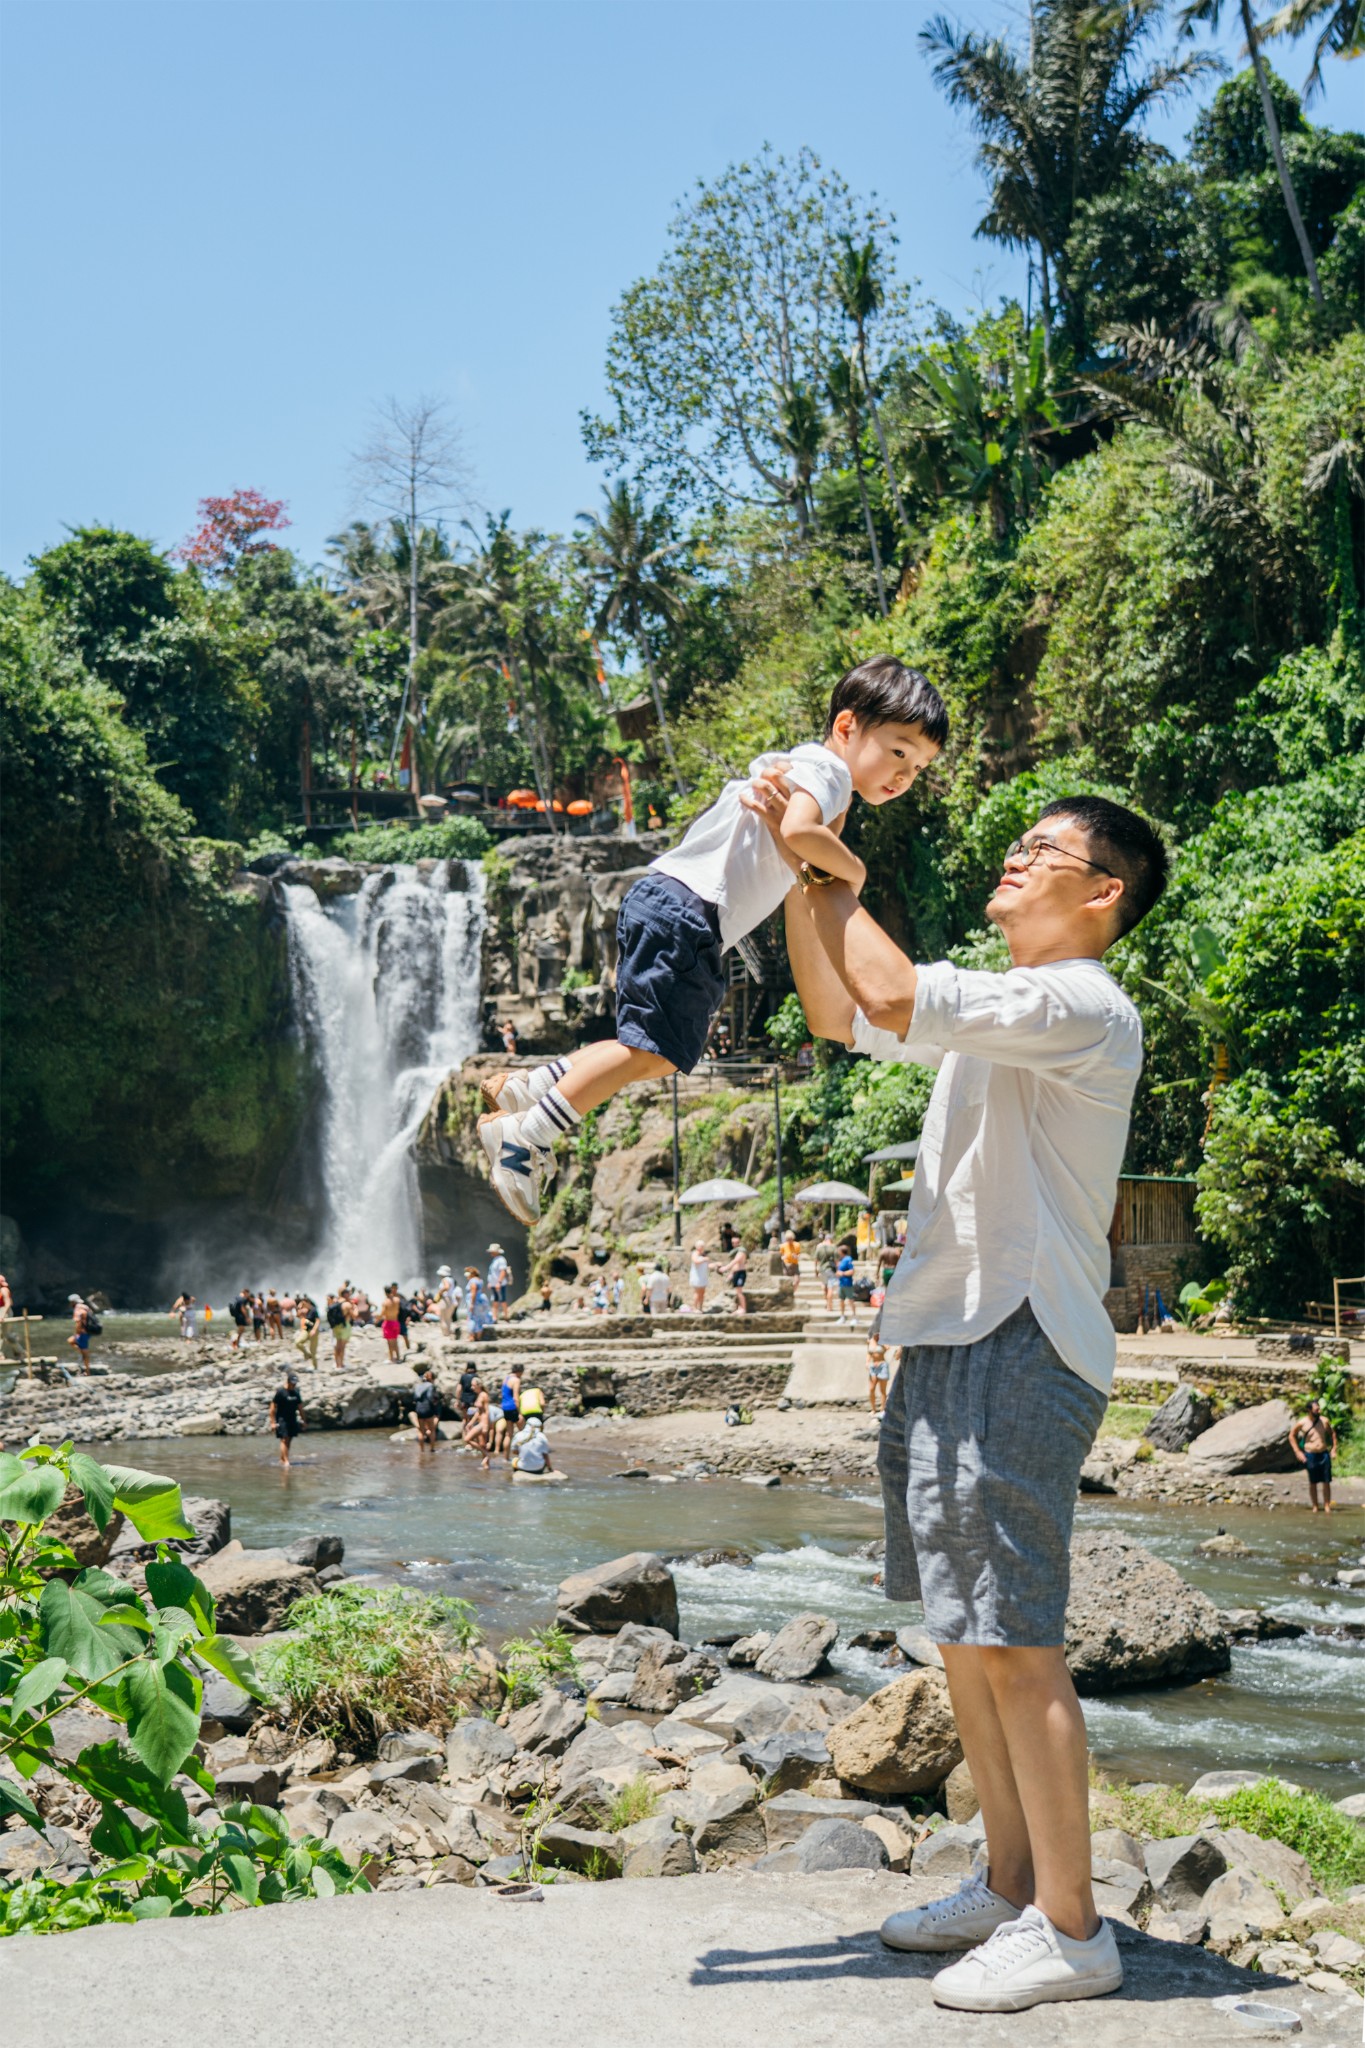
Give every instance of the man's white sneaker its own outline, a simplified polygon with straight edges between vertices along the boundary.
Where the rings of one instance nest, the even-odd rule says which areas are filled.
[[[917,1952],[943,1952],[970,1949],[987,1940],[997,1927],[1018,1919],[1020,1908],[992,1891],[981,1877],[973,1875],[965,1879],[956,1892],[924,1906],[895,1912],[884,1921],[880,1930],[881,1941],[891,1948]]]
[[[539,1217],[542,1185],[554,1168],[553,1155],[526,1144],[521,1137],[520,1118],[515,1116],[490,1116],[479,1119],[479,1136],[489,1162],[491,1186],[512,1215],[523,1224],[532,1225]]]
[[[521,1070],[504,1070],[490,1076],[481,1083],[481,1093],[488,1112],[494,1115],[506,1116],[519,1114],[532,1107],[535,1099],[528,1084],[531,1069]]]
[[[931,1982],[935,2002],[955,2009],[983,2012],[1014,2012],[1042,2003],[1102,1996],[1122,1987],[1123,1972],[1113,1932],[1106,1921],[1088,1942],[1062,1935],[1036,1906],[1030,1905],[1012,1922],[998,1928],[987,1942],[939,1972]]]

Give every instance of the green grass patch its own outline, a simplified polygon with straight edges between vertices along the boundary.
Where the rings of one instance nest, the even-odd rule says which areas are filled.
[[[1331,1895],[1365,1882],[1365,1830],[1317,1793],[1297,1790],[1271,1777],[1214,1802],[1193,1800],[1177,1787],[1160,1787],[1142,1794],[1124,1786],[1102,1785],[1095,1803],[1094,1820],[1098,1827],[1119,1826],[1146,1840],[1197,1832],[1208,1826],[1238,1827],[1261,1838],[1280,1840],[1305,1858],[1317,1882]]]
[[[503,1648],[504,1671],[500,1674],[510,1708],[531,1704],[557,1677],[566,1676],[578,1681],[582,1677],[573,1649],[573,1638],[561,1627],[553,1625],[534,1631],[526,1638],[511,1638]]]
[[[659,1793],[648,1777],[642,1775],[628,1781],[619,1789],[608,1811],[605,1824],[608,1831],[617,1832],[637,1822],[654,1816],[659,1803]]]
[[[1351,1436],[1339,1439],[1337,1452],[1333,1455],[1333,1470],[1335,1478],[1365,1477],[1365,1428],[1357,1427]]]
[[[1157,1411],[1153,1404],[1112,1402],[1107,1410],[1100,1431],[1100,1435],[1131,1439],[1141,1437],[1148,1423]]]
[[[343,1588],[296,1603],[288,1618],[293,1639],[259,1660],[271,1690],[299,1733],[341,1736],[362,1749],[372,1747],[384,1731],[399,1726],[447,1727],[463,1712],[469,1680],[461,1658],[481,1639],[472,1607],[462,1600],[439,1596],[414,1596],[398,1588]]]

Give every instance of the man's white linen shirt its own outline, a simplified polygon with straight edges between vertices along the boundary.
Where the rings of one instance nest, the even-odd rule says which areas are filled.
[[[905,1248],[888,1287],[880,1329],[888,1344],[965,1344],[984,1338],[1026,1300],[1063,1361],[1084,1380],[1108,1394],[1116,1358],[1115,1332],[1102,1303],[1110,1282],[1109,1231],[1143,1049],[1139,1013],[1098,961],[1084,958],[997,973],[962,970],[945,961],[918,968],[914,1011],[904,1039],[871,1026],[859,1009],[853,1024],[853,1048],[880,1060],[914,1062],[939,1068],[923,1126],[909,1209]]]
[[[819,804],[821,822],[828,826],[849,809],[853,793],[850,771],[843,758],[821,743],[802,743],[786,753],[768,752],[754,758],[744,779],[727,782],[716,802],[695,820],[678,847],[654,860],[651,869],[686,883],[702,900],[715,904],[719,909],[722,950],[730,948],[780,907],[795,878],[758,816],[744,807],[740,800],[758,776],[781,761],[789,788],[806,790]]]

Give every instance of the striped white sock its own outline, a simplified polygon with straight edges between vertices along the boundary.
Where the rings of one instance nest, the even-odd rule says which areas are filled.
[[[533,1069],[525,1078],[525,1085],[532,1102],[538,1102],[569,1071],[569,1061],[563,1058],[556,1058]]]
[[[572,1135],[581,1122],[581,1116],[553,1085],[519,1120],[519,1131],[522,1143],[541,1150],[549,1150],[556,1138]]]

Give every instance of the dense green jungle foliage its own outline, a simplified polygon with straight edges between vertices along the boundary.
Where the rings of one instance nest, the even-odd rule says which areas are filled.
[[[569,538],[513,531],[506,514],[458,545],[436,524],[352,526],[319,571],[256,536],[178,564],[127,532],[78,527],[3,595],[5,1160],[21,1196],[68,1176],[112,1190],[130,1169],[249,1192],[300,1110],[278,941],[254,899],[225,886],[246,853],[310,846],[394,858],[420,788],[603,798],[618,758],[633,764],[636,800],[681,825],[759,750],[812,735],[843,668],[884,647],[926,670],[949,701],[954,733],[936,769],[901,803],[852,820],[874,910],[912,951],[1001,965],[980,913],[1005,846],[1053,795],[1093,788],[1137,805],[1169,832],[1176,863],[1167,899],[1110,961],[1143,1010],[1149,1044],[1128,1169],[1198,1175],[1208,1271],[1225,1270],[1245,1311],[1283,1315],[1358,1267],[1365,1180],[1365,726],[1360,569],[1365,522],[1365,138],[1313,127],[1282,80],[1273,95],[1315,269],[1307,276],[1248,72],[1219,88],[1178,161],[1143,138],[1133,119],[1158,12],[1109,9],[1087,45],[1086,87],[1107,110],[1086,129],[1066,115],[1074,4],[1039,8],[1050,100],[999,100],[973,38],[926,31],[937,74],[987,147],[984,234],[1028,248],[1037,290],[965,324],[896,283],[891,225],[808,153],[788,162],[766,150],[679,205],[657,272],[628,286],[614,314],[604,411],[583,427],[612,484]],[[918,1124],[923,1078],[825,1054],[793,1137],[835,1173]],[[425,827],[421,850],[478,853],[479,826]],[[613,712],[639,700],[649,737],[623,740]],[[414,548],[420,628],[407,644]],[[399,745],[413,773],[406,798],[395,787]],[[762,258],[776,236],[787,258],[778,278]],[[349,835],[353,783],[370,821]]]

